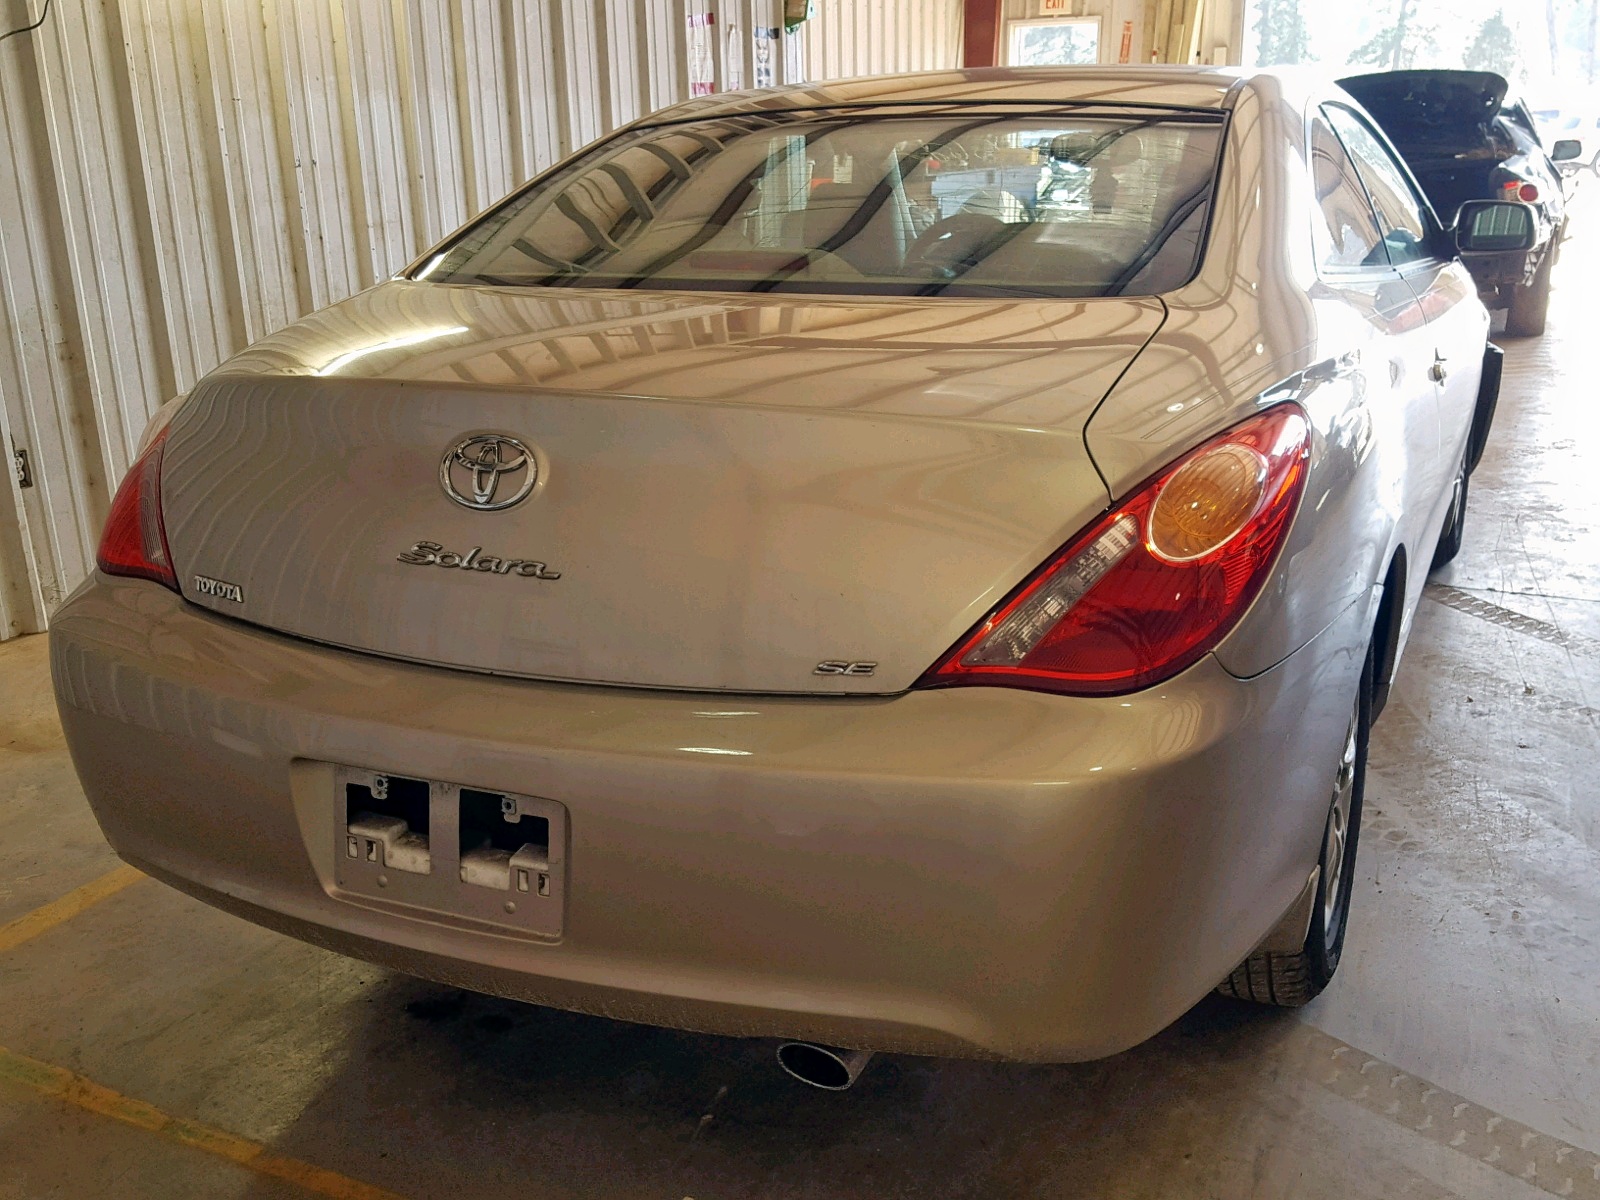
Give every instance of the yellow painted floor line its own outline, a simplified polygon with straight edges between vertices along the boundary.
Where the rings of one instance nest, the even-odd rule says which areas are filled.
[[[43,906],[0,926],[0,952],[11,950],[80,914],[90,907],[145,877],[142,872],[128,865],[123,865]]]
[[[273,1154],[264,1145],[199,1122],[175,1117],[150,1104],[131,1098],[67,1070],[0,1047],[0,1081],[18,1084],[40,1094],[147,1131],[159,1137],[203,1151],[260,1174],[293,1183],[311,1194],[337,1200],[402,1200],[397,1194],[298,1160]]]

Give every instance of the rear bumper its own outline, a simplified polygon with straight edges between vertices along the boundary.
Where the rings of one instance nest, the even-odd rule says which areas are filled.
[[[1463,260],[1479,290],[1480,296],[1487,301],[1495,297],[1500,289],[1521,286],[1531,281],[1547,254],[1556,253],[1558,241],[1553,237],[1531,249],[1512,253],[1476,254],[1465,256]]]
[[[1245,956],[1293,901],[1317,855],[1328,789],[1365,649],[1355,609],[1286,662],[1249,682],[1231,677],[1210,657],[1168,685],[1129,697],[1087,700],[981,687],[919,692],[886,699],[796,699],[646,692],[505,680],[377,659],[288,639],[209,615],[153,584],[96,577],[68,602],[52,623],[52,661],[64,730],[89,800],[111,844],[128,860],[208,902],[319,945],[453,985],[601,1015],[736,1035],[796,1036],[883,1049],[1051,1060],[1094,1058],[1134,1045],[1181,1014]],[[344,763],[556,799],[568,810],[566,930],[558,943],[467,930],[361,907],[332,895],[308,830],[335,805],[310,763]]]

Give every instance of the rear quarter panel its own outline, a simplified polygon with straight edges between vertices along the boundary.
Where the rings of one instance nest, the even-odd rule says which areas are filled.
[[[1126,495],[1167,462],[1214,434],[1271,405],[1292,399],[1306,409],[1313,428],[1311,467],[1303,502],[1278,566],[1250,611],[1216,654],[1228,671],[1247,677],[1262,673],[1310,641],[1354,604],[1374,612],[1378,588],[1399,545],[1431,547],[1440,435],[1438,409],[1417,359],[1426,346],[1426,319],[1400,276],[1334,285],[1318,279],[1311,242],[1313,196],[1305,159],[1305,97],[1279,93],[1272,79],[1257,79],[1239,98],[1230,131],[1209,248],[1196,281],[1168,297],[1170,319],[1095,413],[1085,432],[1089,447],[1114,496]],[[1372,623],[1345,623],[1364,639]]]

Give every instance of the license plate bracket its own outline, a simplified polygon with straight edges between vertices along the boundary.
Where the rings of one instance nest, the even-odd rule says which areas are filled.
[[[555,940],[563,933],[566,884],[567,813],[559,802],[528,794],[412,777],[360,767],[334,767],[334,894],[347,900],[433,921]]]

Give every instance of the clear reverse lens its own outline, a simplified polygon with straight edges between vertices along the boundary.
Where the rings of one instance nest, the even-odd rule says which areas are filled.
[[[1131,516],[1124,516],[1105,531],[1051,577],[1048,583],[1006,617],[961,660],[964,666],[1011,665],[1021,662],[1079,599],[1132,549],[1138,539],[1138,522]]]

